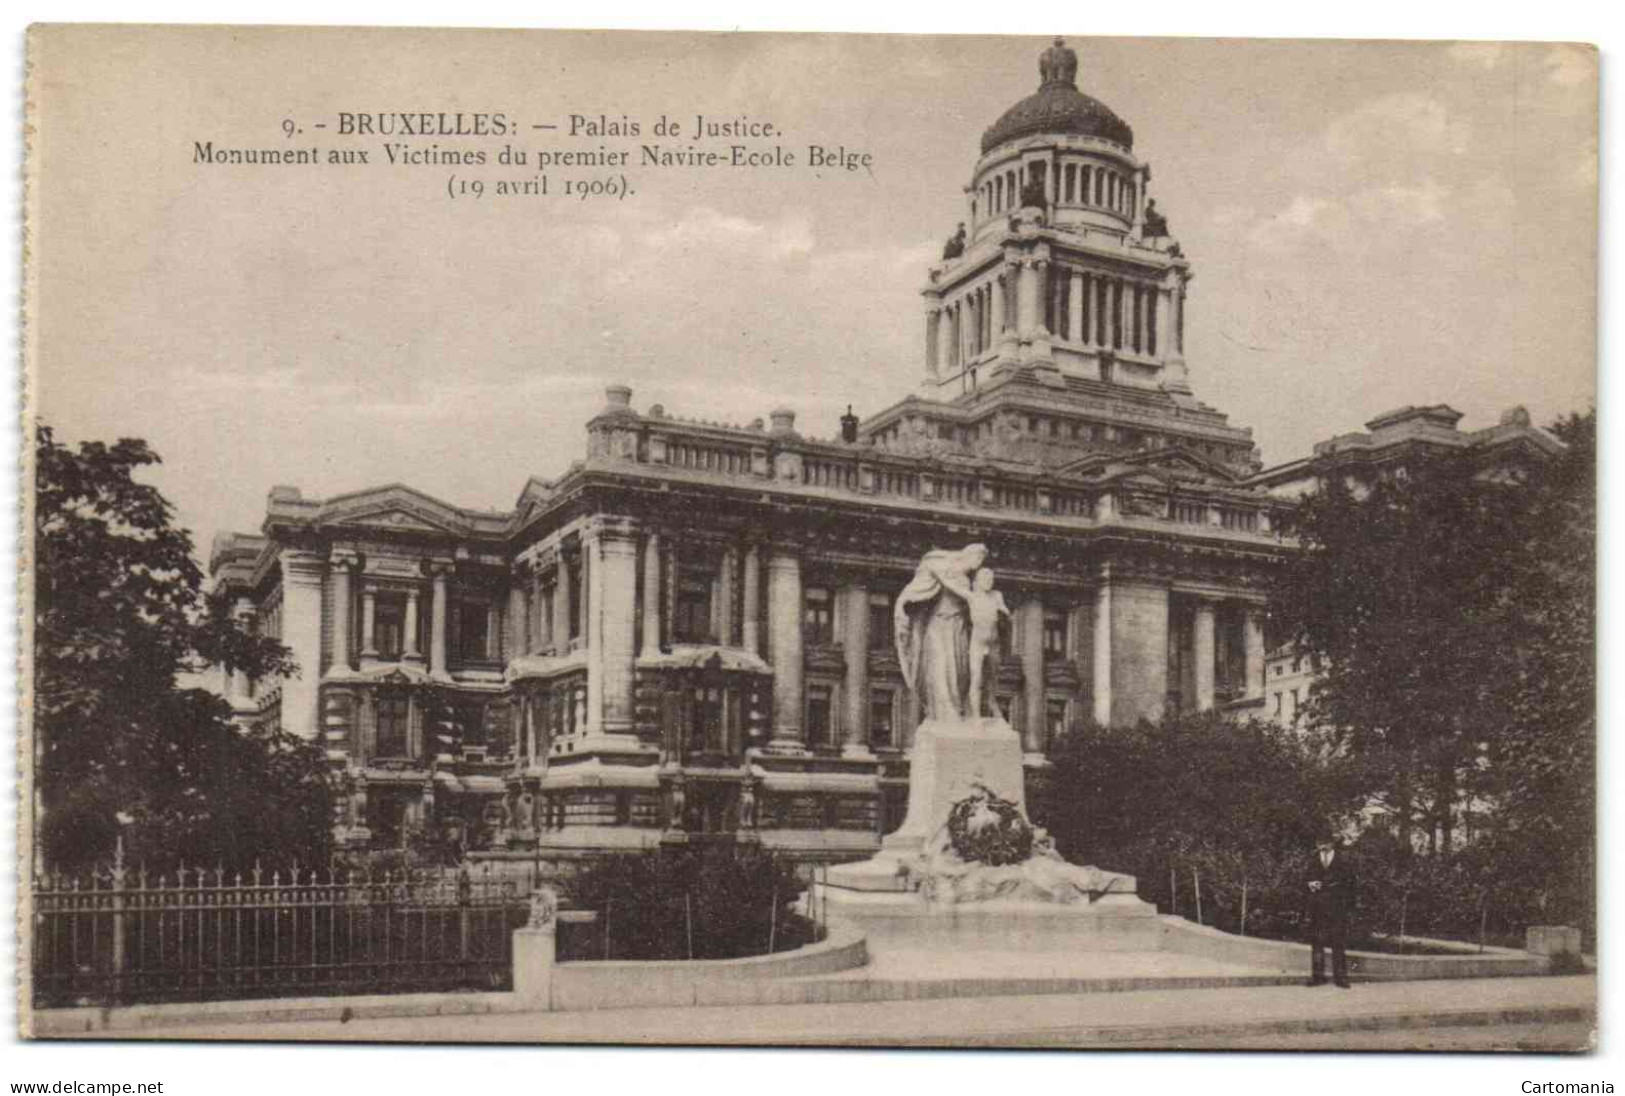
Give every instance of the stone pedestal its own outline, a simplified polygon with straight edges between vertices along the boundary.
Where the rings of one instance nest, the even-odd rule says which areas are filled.
[[[556,959],[556,923],[540,928],[527,927],[514,930],[512,938],[513,992],[528,1004],[543,1009],[550,1007],[552,977]]]
[[[986,717],[949,723],[930,719],[918,727],[911,757],[908,809],[902,826],[882,840],[883,850],[917,854],[945,821],[953,803],[968,796],[979,783],[1003,798],[1014,802],[1025,811],[1021,737],[1001,718]]]
[[[1019,894],[1047,893],[1062,896],[1053,901],[1001,897],[985,901],[931,901],[919,888],[925,879],[940,891],[931,853],[953,805],[971,795],[979,785],[1025,810],[1023,753],[1020,737],[1003,719],[990,717],[956,722],[928,721],[919,727],[912,753],[908,812],[901,828],[883,839],[881,852],[871,860],[829,868],[825,881],[813,888],[831,916],[898,947],[945,946],[974,950],[1089,950],[1154,948],[1155,908],[1137,898],[1133,877],[1065,864],[1052,850],[1021,864],[995,868],[975,865],[976,879],[996,884],[1007,875]]]

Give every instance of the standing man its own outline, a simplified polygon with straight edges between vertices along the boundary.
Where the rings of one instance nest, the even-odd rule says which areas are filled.
[[[1318,841],[1309,871],[1307,884],[1312,945],[1312,972],[1308,986],[1325,985],[1325,948],[1330,945],[1333,955],[1333,979],[1338,987],[1349,988],[1346,948],[1350,920],[1356,900],[1356,878],[1348,856],[1335,838],[1327,837]]]

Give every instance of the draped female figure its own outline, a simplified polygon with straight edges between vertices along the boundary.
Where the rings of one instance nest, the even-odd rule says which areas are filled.
[[[987,549],[979,543],[957,550],[932,550],[922,557],[914,577],[900,595],[894,608],[895,643],[905,684],[920,698],[925,720],[963,720],[968,713],[970,620],[967,608],[971,594],[970,576],[986,561]]]

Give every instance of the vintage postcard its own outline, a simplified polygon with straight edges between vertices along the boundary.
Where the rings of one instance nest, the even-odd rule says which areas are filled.
[[[1588,1051],[1597,1038],[1595,426],[1599,55],[1586,44],[1029,37],[36,25],[27,43],[24,654],[20,1016],[27,1038],[1064,1048]]]

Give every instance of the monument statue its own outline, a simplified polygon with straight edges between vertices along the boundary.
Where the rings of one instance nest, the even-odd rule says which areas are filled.
[[[956,233],[946,241],[943,249],[942,258],[946,260],[960,257],[964,254],[966,243],[966,231],[964,223],[959,222]]]
[[[921,559],[913,579],[900,594],[894,608],[895,644],[905,683],[920,700],[926,721],[950,722],[964,720],[969,713],[970,664],[972,576],[984,564],[988,550],[980,543],[957,550],[932,550]]]
[[[960,549],[927,551],[894,605],[894,637],[902,675],[921,705],[923,719],[912,732],[907,812],[901,825],[883,837],[881,852],[870,860],[831,867],[819,891],[826,895],[899,895],[879,923],[865,922],[868,928],[892,931],[933,909],[1005,901],[1050,906],[1095,907],[1136,917],[1154,916],[1155,908],[1134,898],[1134,878],[1064,861],[1043,829],[1032,824],[1026,813],[1022,739],[985,697],[988,663],[996,648],[1000,618],[1011,615],[987,562],[987,546],[975,542]],[[841,897],[848,918],[863,919],[878,899]],[[985,922],[996,939],[1042,931],[995,921]],[[955,930],[976,935],[970,921]]]
[[[1143,216],[1143,235],[1148,238],[1160,238],[1168,236],[1168,226],[1166,218],[1157,210],[1155,200],[1151,199],[1147,203]]]

